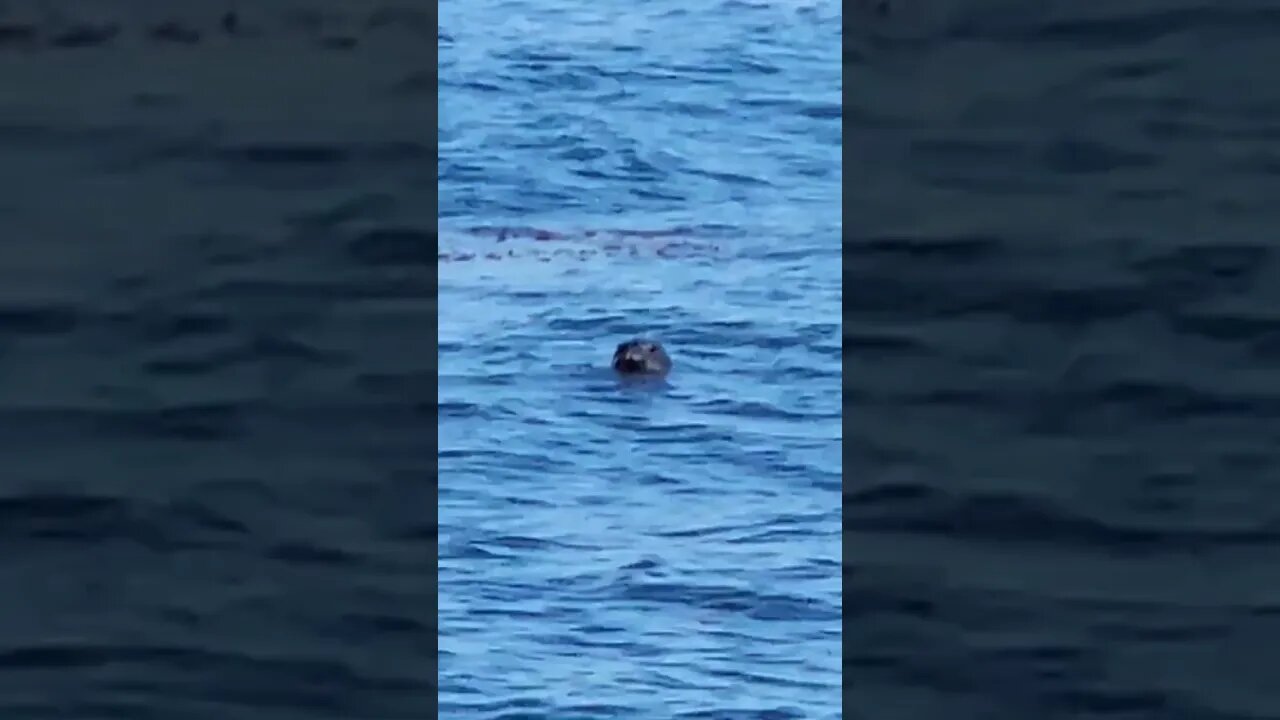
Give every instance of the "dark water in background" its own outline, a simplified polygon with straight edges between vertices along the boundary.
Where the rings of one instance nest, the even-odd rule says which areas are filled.
[[[858,417],[856,434],[846,437],[845,674],[851,718],[1149,718],[1258,719],[1280,717],[1280,465],[1276,462],[1280,431],[1280,265],[1275,244],[1280,212],[1280,87],[1271,76],[1280,62],[1280,7],[1273,2],[901,2],[890,18],[853,17],[846,52],[850,198],[844,256],[845,346],[857,370],[845,376],[846,407]]]
[[[69,4],[6,2],[0,20],[33,32],[0,32],[0,589],[0,718],[425,718],[435,709],[435,583],[434,270],[426,253],[388,268],[367,251],[388,227],[430,243],[434,228],[433,109],[431,20],[368,5],[307,3],[332,15],[317,20],[280,1],[244,4],[243,27],[255,36],[229,38],[215,31],[222,7],[190,3],[184,12],[132,1]],[[41,16],[40,5],[120,32],[110,42],[77,46],[73,24]],[[206,33],[194,44],[146,40],[148,25],[175,19]]]
[[[440,716],[452,718],[836,718],[840,716],[840,409],[839,398],[840,6],[833,1],[599,3],[594,0],[448,2],[441,7],[440,134],[441,247],[440,280]],[[677,365],[666,384],[620,387],[606,367],[616,343],[641,332],[662,338]],[[475,237],[460,229],[503,222],[577,234],[563,242]],[[590,229],[657,231],[688,227],[683,236],[586,237]],[[666,253],[680,239],[694,246]]]

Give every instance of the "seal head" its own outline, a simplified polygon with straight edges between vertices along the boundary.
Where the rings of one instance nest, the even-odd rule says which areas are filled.
[[[632,339],[618,345],[612,360],[612,366],[619,374],[631,376],[644,375],[665,375],[672,368],[672,362],[661,344],[655,341],[646,339]]]

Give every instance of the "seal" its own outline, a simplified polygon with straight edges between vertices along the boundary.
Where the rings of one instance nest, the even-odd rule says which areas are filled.
[[[654,375],[665,375],[672,367],[672,361],[660,343],[649,339],[637,338],[618,344],[612,359],[612,367],[620,374],[629,376]]]

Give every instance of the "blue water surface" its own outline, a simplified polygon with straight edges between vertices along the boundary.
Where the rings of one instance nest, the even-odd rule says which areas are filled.
[[[840,5],[832,0],[685,3],[512,2],[485,0],[440,5],[439,530],[440,715],[449,718],[832,718],[840,716]],[[662,340],[676,365],[666,381],[624,385],[607,368],[614,344],[638,334]],[[536,227],[556,234],[556,241],[469,233],[476,226]]]

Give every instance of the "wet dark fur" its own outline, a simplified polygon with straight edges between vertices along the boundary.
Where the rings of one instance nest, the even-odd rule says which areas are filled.
[[[629,376],[648,375],[665,375],[672,368],[672,362],[661,344],[652,340],[637,338],[618,344],[612,359],[612,366],[618,373]]]

